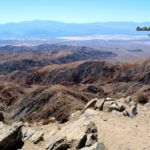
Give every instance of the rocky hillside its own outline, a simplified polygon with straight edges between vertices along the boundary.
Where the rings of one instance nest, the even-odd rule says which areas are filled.
[[[150,82],[149,77],[150,63],[149,59],[144,61],[130,64],[112,64],[107,62],[101,61],[75,62],[77,63],[55,65],[51,65],[44,67],[35,68],[28,71],[19,71],[4,75],[4,74],[0,76],[0,110],[6,113],[6,118],[9,120],[18,120],[23,119],[30,122],[45,120],[50,117],[54,117],[60,122],[66,122],[71,113],[75,112],[77,110],[81,110],[88,101],[93,98],[96,97],[100,98],[105,97],[115,97],[113,98],[125,97],[129,95],[136,97],[139,93],[143,93],[150,97]]]
[[[144,60],[146,61],[142,61],[134,63],[126,64],[128,63],[120,64],[114,64],[103,61],[96,61],[78,62],[69,64],[59,65],[51,65],[44,67],[31,70],[24,72],[16,72],[7,76],[8,80],[20,83],[33,85],[31,84],[43,84],[41,85],[56,84],[66,82],[76,83],[80,83],[84,84],[89,83],[101,83],[107,84],[105,83],[123,82],[127,82],[125,83],[132,82],[136,82],[144,84],[150,84],[150,60]],[[23,78],[19,78],[21,74]]]
[[[149,110],[150,106],[149,102],[144,105],[139,104],[136,100],[131,97],[127,97],[125,98],[116,99],[110,98],[94,99],[90,101],[82,110],[72,113],[67,122],[63,124],[61,124],[53,118],[49,118],[44,124],[42,122],[31,124],[26,122],[22,123],[22,122],[15,123],[11,125],[5,124],[5,116],[0,124],[0,146],[1,150],[6,150],[11,149],[18,150],[16,149],[27,150],[90,150],[127,150],[127,149],[134,150],[140,150],[142,149],[149,150],[150,145],[149,144],[150,136],[149,138],[150,131],[149,127],[150,123],[149,118],[150,112]],[[4,114],[0,114],[1,116]],[[11,139],[13,136],[13,140]]]
[[[102,51],[98,49],[95,49],[87,47],[72,46],[66,45],[51,45],[43,44],[45,45],[31,46],[33,47],[21,46],[6,46],[0,47],[0,73],[9,73],[14,71],[23,70],[28,70],[34,67],[41,67],[46,66],[50,64],[60,64],[73,62],[81,60],[91,60],[100,59],[100,60],[112,58],[117,56],[118,55],[110,51]]]

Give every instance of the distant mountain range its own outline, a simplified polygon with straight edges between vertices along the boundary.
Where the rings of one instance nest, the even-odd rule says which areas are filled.
[[[54,38],[68,36],[82,36],[101,35],[134,35],[132,36],[141,35],[145,35],[148,33],[144,32],[137,32],[136,29],[139,26],[143,27],[146,26],[150,27],[150,22],[139,23],[133,22],[108,22],[88,23],[82,23],[78,24],[74,23],[65,23],[54,21],[47,21],[35,20],[33,21],[27,21],[18,23],[14,23],[0,24],[0,38]]]

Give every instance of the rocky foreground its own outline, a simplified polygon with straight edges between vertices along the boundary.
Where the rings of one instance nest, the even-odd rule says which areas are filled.
[[[20,122],[9,125],[5,123],[5,119],[2,113],[0,113],[0,150],[18,150],[16,149],[25,150],[150,150],[150,127],[150,104],[148,103],[144,104],[140,104],[136,101],[130,97],[117,100],[111,98],[99,99],[94,99],[89,102],[82,111],[78,111],[74,113],[70,116],[69,121],[63,124],[58,123],[54,118],[50,118],[43,126],[43,123],[34,123],[30,124],[26,122]]]

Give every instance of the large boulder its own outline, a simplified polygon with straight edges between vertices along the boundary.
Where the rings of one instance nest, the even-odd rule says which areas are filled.
[[[9,127],[5,127],[1,130],[0,131],[0,150],[11,150],[19,148],[21,148],[22,144],[23,144],[22,141],[22,131],[21,133],[22,127],[22,122],[18,122],[20,123],[15,123],[11,126]]]

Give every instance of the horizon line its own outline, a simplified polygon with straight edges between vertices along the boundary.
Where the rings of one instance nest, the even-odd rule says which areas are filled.
[[[45,22],[43,21],[55,22],[59,23],[72,24],[89,24],[104,23],[150,23],[150,21],[102,21],[88,22],[68,22],[55,20],[41,19],[34,19],[32,20],[27,20],[21,21],[7,22],[1,23],[0,21],[0,25],[13,24],[23,23],[28,22],[41,21]]]

